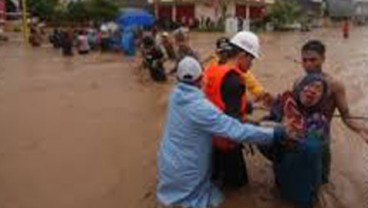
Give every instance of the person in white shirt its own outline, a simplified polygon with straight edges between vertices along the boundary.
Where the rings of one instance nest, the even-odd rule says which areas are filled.
[[[89,44],[87,32],[82,30],[82,31],[79,32],[78,38],[78,42],[77,47],[78,45],[78,53],[82,55],[87,54],[88,54],[90,50],[90,46]]]

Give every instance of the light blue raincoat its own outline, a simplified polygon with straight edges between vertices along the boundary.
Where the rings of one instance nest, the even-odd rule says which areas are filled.
[[[262,128],[247,124],[243,124],[223,114],[212,104],[207,100],[201,90],[193,86],[182,83],[179,83],[174,89],[171,95],[169,103],[167,121],[158,157],[158,170],[159,180],[157,190],[157,195],[159,202],[166,206],[173,205],[180,205],[184,207],[197,208],[205,208],[219,205],[223,199],[222,195],[218,189],[210,182],[211,172],[211,157],[212,149],[211,140],[214,135],[222,136],[228,138],[234,138],[235,141],[242,142],[271,143],[273,139],[273,130]]]

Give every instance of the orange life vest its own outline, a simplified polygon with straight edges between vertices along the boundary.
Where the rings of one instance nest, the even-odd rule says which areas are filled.
[[[222,98],[221,87],[227,74],[231,72],[236,72],[239,76],[243,76],[241,70],[236,67],[232,67],[225,65],[221,65],[213,64],[206,69],[204,73],[203,86],[204,93],[205,93],[207,98],[222,111],[224,111],[226,106]],[[213,145],[217,148],[223,151],[230,151],[236,147],[237,143],[234,142],[226,138],[218,137],[213,138]],[[247,100],[246,99],[246,92],[245,89],[242,98],[241,110],[243,118],[242,120],[245,121],[246,109]]]

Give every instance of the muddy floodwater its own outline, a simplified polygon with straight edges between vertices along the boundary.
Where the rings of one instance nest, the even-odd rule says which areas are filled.
[[[168,84],[160,85],[148,81],[137,72],[138,59],[127,58],[117,54],[93,54],[64,59],[59,52],[47,46],[35,49],[23,47],[19,37],[11,37],[11,41],[0,46],[0,208],[155,208],[156,162],[156,155],[166,111],[167,97],[174,80]],[[368,28],[353,28],[350,39],[343,40],[339,29],[322,29],[307,33],[294,32],[261,34],[262,48],[262,58],[256,62],[253,71],[268,90],[274,93],[281,92],[291,87],[294,80],[303,73],[298,61],[300,48],[306,40],[316,38],[321,40],[327,45],[327,61],[324,67],[326,71],[344,82],[352,114],[368,116]],[[335,208],[368,208],[368,146],[357,135],[353,133],[337,118],[333,121],[332,132],[332,150],[333,160],[330,184],[322,187],[318,202],[318,207]],[[251,156],[247,155],[250,179],[250,185],[238,191],[226,193],[227,198],[222,207],[227,208],[253,207],[258,208],[291,207],[279,199],[273,185],[273,177],[271,173],[271,164],[259,155]],[[213,49],[215,41],[222,34],[191,34],[191,43],[204,59]]]

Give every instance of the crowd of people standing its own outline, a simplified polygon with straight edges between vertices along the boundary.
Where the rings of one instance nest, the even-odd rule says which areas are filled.
[[[116,25],[114,28],[109,28],[105,25],[101,25],[101,27],[80,26],[76,27],[69,26],[67,27],[55,27],[52,31],[48,32],[48,28],[36,24],[30,26],[30,32],[29,43],[34,47],[39,47],[48,41],[56,49],[61,49],[62,55],[65,56],[73,56],[76,52],[81,55],[87,54],[93,51],[112,52],[118,52],[122,51],[122,33]]]

